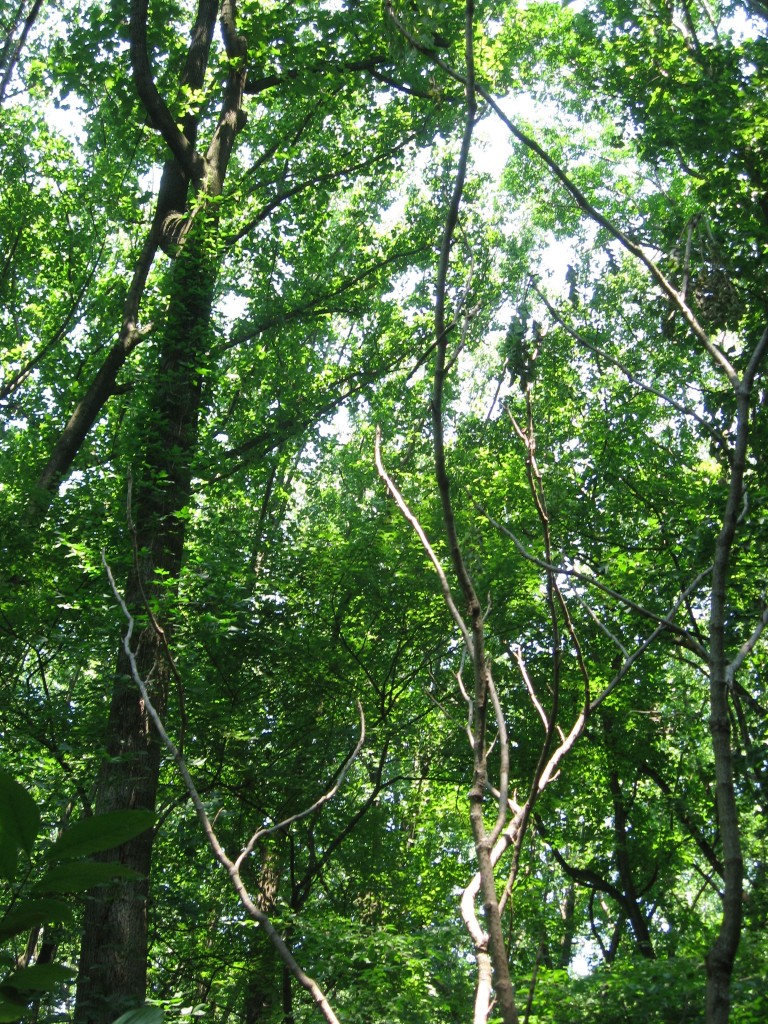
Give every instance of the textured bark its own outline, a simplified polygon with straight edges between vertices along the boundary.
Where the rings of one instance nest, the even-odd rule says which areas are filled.
[[[184,160],[170,159],[165,164],[153,220],[135,268],[124,306],[120,334],[62,431],[49,459],[38,478],[30,509],[32,515],[38,519],[44,513],[53,490],[68,473],[85,439],[114,391],[118,374],[145,332],[139,329],[139,312],[148,277],[159,246],[170,252],[174,238],[168,236],[173,226],[178,230],[177,218],[187,209],[187,196],[191,176],[187,165],[202,168],[202,157],[192,159],[198,128],[196,115],[190,113],[185,116],[183,126]],[[180,84],[196,89],[203,87],[218,6],[211,0],[200,0]],[[146,50],[146,3],[133,3],[132,8],[132,57],[135,78],[140,95],[148,80],[155,93]],[[226,95],[225,112],[233,101],[238,102],[243,92],[230,86]],[[226,169],[225,162],[216,172],[219,178],[216,185],[219,192]],[[244,71],[232,76],[239,86],[243,78]],[[174,122],[173,139],[180,133]],[[163,109],[171,116],[158,96]]]
[[[122,1013],[143,1003],[146,984],[146,948],[148,879],[153,837],[150,830],[118,849],[116,860],[142,873],[142,881],[123,881],[114,886],[96,890],[87,902],[84,919],[74,1020],[80,1024],[109,1024]],[[144,711],[136,699],[136,690],[129,677],[125,656],[119,658],[110,709],[107,752],[110,760],[101,771],[96,809],[99,813],[130,808],[154,810],[159,766],[159,750],[150,732]],[[148,669],[158,654],[155,638],[147,631],[142,639],[142,665]]]

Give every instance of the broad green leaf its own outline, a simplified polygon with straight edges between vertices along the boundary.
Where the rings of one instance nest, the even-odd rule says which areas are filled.
[[[20,1019],[26,1007],[27,1000],[20,1002],[15,1002],[0,996],[0,1024],[10,1024]]]
[[[142,833],[153,825],[155,818],[153,812],[137,810],[138,811],[117,811],[82,819],[73,824],[60,838],[48,853],[48,860],[67,860],[112,849]]]
[[[102,863],[90,861],[68,862],[54,867],[34,886],[38,892],[49,893],[73,893],[86,891],[90,888],[108,883],[116,878],[133,879],[142,878],[141,874],[118,863]]]
[[[150,1006],[145,1006],[138,1009],[129,1011],[118,1018],[113,1024],[162,1024],[163,1018],[163,1011],[160,1007]]]
[[[59,900],[51,899],[29,901],[10,911],[0,921],[0,941],[19,934],[35,926],[55,922],[68,922],[71,918],[71,911],[68,905]]]
[[[15,873],[19,849],[30,855],[39,829],[40,815],[34,800],[20,784],[7,772],[0,770],[0,874],[10,880]]]
[[[16,971],[2,982],[0,989],[4,990],[11,989],[20,992],[42,992],[52,990],[62,983],[68,982],[74,977],[76,972],[68,968],[56,964],[47,963],[43,964],[36,964]]]

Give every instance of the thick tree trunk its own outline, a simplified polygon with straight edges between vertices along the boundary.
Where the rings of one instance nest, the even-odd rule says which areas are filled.
[[[144,599],[157,603],[157,616],[168,638],[172,619],[172,605],[181,568],[184,542],[184,518],[177,515],[189,501],[192,462],[196,454],[202,378],[200,372],[208,348],[215,267],[198,243],[190,241],[172,269],[168,314],[143,441],[143,461],[134,471],[135,564],[127,586],[127,601],[140,620],[144,616]],[[147,901],[153,842],[151,831],[109,855],[142,874],[142,880],[97,890],[86,905],[74,1024],[110,1024],[120,1013],[143,1004],[145,998],[147,949]],[[99,773],[96,813],[133,807],[154,810],[160,770],[160,751],[123,653],[118,658],[107,728],[107,757]],[[150,622],[140,634],[137,644],[139,669],[150,684],[157,708],[164,713],[169,672],[165,646]]]

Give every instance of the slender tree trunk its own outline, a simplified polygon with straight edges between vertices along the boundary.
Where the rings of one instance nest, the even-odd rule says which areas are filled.
[[[30,10],[26,17],[18,40],[14,45],[13,38],[19,24],[22,8],[20,4],[13,21],[0,57],[0,71],[2,75],[0,82],[0,104],[4,103],[8,86],[30,31],[38,17],[42,6],[42,0],[34,0]]]
[[[625,805],[620,781],[615,771],[609,774],[609,782],[614,810],[614,830],[616,845],[615,854],[618,873],[625,901],[626,912],[634,935],[638,951],[644,957],[655,960],[655,953],[647,921],[643,913],[634,881],[629,853],[629,840],[627,824],[627,809]]]
[[[177,514],[189,503],[192,462],[196,453],[201,395],[201,373],[208,347],[216,263],[207,257],[202,242],[190,240],[171,270],[171,295],[152,396],[148,408],[142,462],[134,471],[135,564],[129,579],[126,597],[135,614],[143,616],[145,599],[154,603],[167,639],[172,626],[171,609],[181,569],[184,541],[184,518]],[[147,900],[154,834],[149,831],[109,855],[142,875],[141,881],[125,881],[115,888],[98,889],[86,905],[74,1024],[110,1024],[120,1013],[143,1004],[146,992],[147,930]],[[130,676],[124,653],[118,657],[107,728],[107,758],[100,769],[96,812],[132,808],[155,809],[161,754],[140,696]],[[166,711],[169,670],[165,645],[151,623],[146,624],[137,641],[139,670],[153,687],[153,700],[162,714]]]
[[[716,789],[715,802],[722,849],[723,875],[722,919],[718,933],[706,957],[707,977],[706,1024],[727,1024],[730,1013],[730,984],[743,921],[743,859],[733,774],[733,757],[728,702],[728,667],[726,651],[725,626],[728,610],[728,586],[731,556],[742,498],[749,436],[750,402],[750,381],[745,380],[736,385],[737,409],[737,426],[728,497],[721,529],[716,542],[712,582],[710,618],[710,730],[714,760]]]
[[[567,969],[571,963],[576,932],[576,919],[575,915],[576,899],[576,890],[574,884],[569,884],[561,906],[561,915],[564,925],[564,929],[559,951],[557,963],[558,969]]]

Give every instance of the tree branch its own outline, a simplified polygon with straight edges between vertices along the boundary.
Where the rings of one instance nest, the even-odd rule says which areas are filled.
[[[158,91],[153,78],[148,58],[147,37],[148,0],[131,0],[130,13],[130,53],[133,75],[139,97],[152,123],[167,144],[181,168],[189,179],[198,181],[202,179],[204,170],[203,160],[196,152],[194,146],[178,127],[174,118]]]
[[[150,698],[145,682],[141,676],[131,644],[134,627],[134,621],[116,585],[103,551],[102,560],[112,592],[129,624],[122,642],[130,667],[132,677],[140,692],[146,709],[163,743],[170,754],[184,783],[210,847],[216,859],[226,870],[233,888],[249,916],[259,924],[276,950],[280,958],[295,979],[310,995],[328,1024],[340,1024],[322,989],[301,968],[282,937],[275,928],[268,915],[258,908],[249,894],[240,876],[240,871],[245,851],[234,862],[229,858],[218,838],[184,759],[166,731],[162,721]],[[331,791],[313,805],[306,813],[311,813],[336,792],[351,763],[349,758]],[[292,817],[273,829],[265,830],[262,835],[273,831],[278,827],[285,827],[305,814]],[[361,732],[364,728],[361,705],[357,702],[362,721]],[[361,744],[355,749],[355,757]]]

